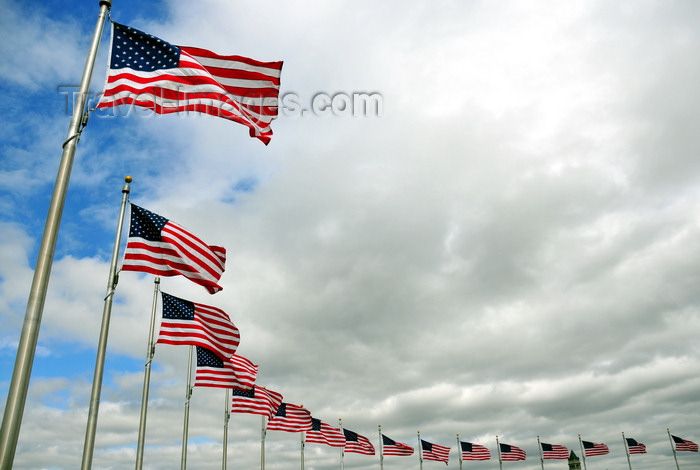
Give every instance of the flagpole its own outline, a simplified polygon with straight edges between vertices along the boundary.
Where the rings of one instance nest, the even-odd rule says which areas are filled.
[[[145,439],[145,434],[148,400],[150,384],[151,366],[155,351],[154,336],[155,322],[157,302],[160,281],[160,277],[155,277],[154,282],[154,288],[151,317],[145,367],[140,419],[138,438],[136,463],[135,470],[141,470],[143,462]]]
[[[418,429],[417,434],[418,442],[419,456],[420,470],[423,470],[423,465],[422,448],[422,444],[420,436],[420,432]]]
[[[626,450],[626,454],[629,467],[629,470],[632,470],[631,460],[630,457],[629,448],[623,432],[621,432],[623,442],[625,450]]]
[[[381,425],[378,425],[379,441],[379,450],[380,466],[380,470],[383,470],[383,441],[381,429]]]
[[[300,431],[300,435],[301,443],[300,441],[301,455],[301,470],[304,470],[304,459],[305,439],[304,441],[305,436],[305,432],[303,430],[301,433]]]
[[[228,429],[230,418],[230,400],[231,402],[230,393],[230,389],[226,388],[225,399],[224,423],[223,444],[222,470],[226,470],[227,462],[227,447]]]
[[[340,448],[340,457],[341,455],[340,462],[340,466],[341,470],[344,470],[344,446]],[[339,424],[341,431],[344,434],[342,423],[342,418],[339,418]]]
[[[462,470],[463,461],[462,458],[462,452],[461,443],[460,439],[459,434],[456,434],[457,443],[457,447],[459,462],[459,469]]]
[[[82,470],[89,470],[92,465],[93,455],[103,376],[113,297],[118,281],[117,267],[123,222],[132,179],[130,176],[126,176],[124,185],[122,189],[122,198],[115,239],[108,278],[106,297],[104,303],[102,321],[97,350],[88,417],[82,460]]]
[[[504,469],[503,468],[501,455],[501,451],[499,442],[498,435],[496,435],[497,451],[498,451],[499,465],[500,470]]]
[[[24,410],[38,337],[62,214],[78,139],[86,123],[87,114],[85,108],[91,79],[106,16],[111,7],[111,0],[99,0],[100,9],[91,44],[87,57],[66,138],[51,200],[28,299],[24,322],[18,345],[16,360],[8,392],[0,435],[0,469],[10,469],[13,463]]]
[[[263,414],[261,417],[261,470],[265,470],[265,439],[266,435],[265,422],[265,417]]]
[[[544,461],[543,450],[541,445],[540,436],[538,435],[537,437],[538,447],[540,451],[541,462],[541,466],[542,470],[544,470]]]
[[[581,436],[582,435],[578,434],[578,438],[580,446],[581,452],[581,457],[583,462],[584,468],[584,470],[587,470],[586,464],[585,451],[582,443]]]
[[[674,443],[673,442],[669,428],[667,428],[667,432],[669,437],[669,441],[671,446],[677,470],[680,470],[679,464],[677,459],[677,455]]]
[[[182,448],[181,457],[181,470],[185,470],[186,468],[188,435],[189,419],[190,401],[192,394],[192,388],[191,381],[194,346],[190,344],[189,351],[189,356],[187,376],[187,385],[185,399],[185,406],[183,430]]]

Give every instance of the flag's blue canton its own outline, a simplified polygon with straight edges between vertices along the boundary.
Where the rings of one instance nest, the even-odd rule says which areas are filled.
[[[503,452],[508,453],[512,451],[511,445],[501,443],[500,446],[501,452]],[[585,445],[584,446],[585,448]]]
[[[473,450],[472,443],[462,442],[461,443],[461,447],[462,451],[467,452],[472,452]]]
[[[432,452],[432,443],[431,443],[421,440],[422,448],[425,451]]]
[[[197,366],[200,367],[205,367],[203,366],[222,368],[224,367],[223,360],[214,353],[208,349],[197,345]]]
[[[286,403],[282,403],[277,410],[276,414],[274,415],[277,416],[286,417]]]
[[[386,436],[382,435],[383,445],[388,446],[386,445],[391,446],[396,445],[396,442]]]
[[[321,431],[321,423],[320,419],[315,418],[311,418],[312,424],[312,430],[315,431]]]
[[[542,449],[544,451],[553,451],[553,448],[551,444],[545,443],[541,443]]]
[[[161,231],[165,226],[169,220],[161,216],[151,212],[131,203],[131,219],[129,236],[142,238],[151,241],[161,241]]]
[[[163,292],[161,292],[163,300],[163,318],[170,319],[177,319],[194,320],[194,303],[170,295]]]
[[[148,72],[163,69],[178,67],[180,56],[179,48],[156,37],[130,27],[114,23],[114,28],[112,54],[109,67],[113,69],[128,68],[138,71]]]
[[[255,389],[254,387],[249,390],[231,389],[232,395],[233,396],[241,396],[249,398],[255,398]]]
[[[346,441],[358,441],[358,437],[357,433],[354,432],[349,430],[343,429]]]

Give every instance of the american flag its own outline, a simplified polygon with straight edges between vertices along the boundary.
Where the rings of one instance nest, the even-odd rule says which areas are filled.
[[[344,452],[357,453],[367,455],[375,455],[375,450],[368,438],[350,430],[343,428],[342,430],[345,437],[345,441]]]
[[[629,454],[642,454],[646,453],[646,446],[632,438],[625,438],[628,451]]]
[[[675,444],[675,449],[678,451],[683,451],[698,452],[698,444],[688,440],[686,440],[676,436],[671,436]]]
[[[421,439],[420,442],[421,442],[422,456],[423,460],[441,461],[448,465],[450,448],[443,446],[431,443]]]
[[[266,388],[255,385],[249,390],[241,390],[231,389],[232,398],[231,411],[241,413],[257,414],[272,417],[282,403],[283,395]]]
[[[267,145],[272,137],[271,123],[278,115],[278,100],[282,62],[262,62],[236,55],[223,56],[204,49],[173,45],[156,37],[133,28],[112,22],[112,45],[104,93],[96,108],[105,108],[123,105],[135,105],[152,109],[157,115],[181,112],[198,112],[228,119],[247,126],[251,137],[256,137]]]
[[[259,367],[246,358],[237,354],[232,355],[229,361],[225,361],[208,349],[197,345],[197,365],[194,386],[216,387],[223,388],[234,388],[244,390],[249,390],[254,386]]]
[[[541,443],[542,453],[542,459],[568,459],[569,455],[569,451],[568,448],[562,445],[551,444],[545,443]]]
[[[161,216],[135,205],[131,203],[131,217],[129,238],[125,251],[122,271],[134,271],[145,272],[160,276],[170,276],[183,275],[194,282],[203,286],[212,294],[223,289],[217,284],[225,268],[226,250],[222,247],[208,245],[179,225]]]
[[[345,436],[341,430],[330,425],[318,419],[312,417],[312,429],[306,432],[305,437],[305,442],[312,443],[325,444],[334,447],[345,447]]]
[[[301,432],[308,431],[312,429],[311,413],[302,406],[286,403],[281,403],[274,416],[271,417],[267,425],[267,430],[294,432]]]
[[[487,447],[480,445],[467,442],[460,441],[461,452],[461,456],[462,460],[473,461],[481,461],[490,460],[490,452]]]
[[[526,460],[526,452],[522,449],[515,446],[502,443],[499,443],[500,453],[500,461],[515,461]]]
[[[382,434],[382,455],[389,456],[409,456],[414,453],[414,449],[411,447],[403,443],[397,442]]]
[[[607,445],[600,443],[595,443],[588,441],[582,441],[584,449],[584,453],[585,457],[605,455],[609,453],[609,449]]]
[[[228,360],[235,352],[240,340],[239,332],[226,313],[215,307],[189,301],[161,292],[163,305],[162,320],[157,343],[175,345],[190,345],[201,346],[210,350],[217,354],[220,358]]]

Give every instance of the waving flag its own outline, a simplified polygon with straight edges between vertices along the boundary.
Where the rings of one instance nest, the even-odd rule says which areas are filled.
[[[629,454],[642,454],[646,453],[646,446],[632,438],[625,438],[626,443]]]
[[[421,440],[422,458],[425,460],[437,461],[441,461],[448,465],[450,448],[443,446],[431,443],[422,439]]]
[[[312,421],[310,412],[301,406],[287,403],[281,403],[274,416],[271,417],[267,425],[267,430],[271,430],[293,432],[302,432],[312,430]]]
[[[375,450],[369,439],[350,430],[343,428],[342,430],[345,437],[345,452],[356,453],[367,455],[375,455]]]
[[[279,393],[256,385],[249,390],[243,390],[231,389],[232,398],[231,407],[231,412],[245,413],[262,415],[270,417],[275,414],[282,402],[283,396]]]
[[[216,246],[208,246],[198,238],[179,225],[161,216],[135,205],[131,203],[131,217],[129,238],[125,251],[122,271],[136,271],[145,272],[159,276],[172,276],[181,275],[204,287],[212,294],[219,291],[223,288],[217,284],[225,268],[226,252],[225,248]]]
[[[526,460],[526,452],[516,446],[500,443],[500,457],[502,461],[515,461]]]
[[[461,456],[462,460],[467,461],[481,461],[490,460],[490,452],[488,448],[482,445],[475,444],[468,442],[464,442],[460,441],[461,452]]]
[[[192,302],[161,292],[163,305],[163,316],[157,343],[176,345],[190,345],[201,346],[210,350],[223,359],[228,360],[235,352],[240,341],[239,331],[231,321],[226,313],[217,308],[202,304]]]
[[[542,453],[542,459],[568,459],[569,455],[569,451],[568,448],[562,445],[556,445],[544,443],[541,443]]]
[[[683,451],[698,452],[698,444],[688,440],[686,440],[676,436],[671,436],[675,444],[675,449],[678,451]]]
[[[386,456],[409,456],[414,453],[414,449],[406,444],[395,441],[382,434],[382,454]]]
[[[312,417],[312,429],[306,432],[305,437],[305,442],[312,443],[325,444],[334,447],[344,447],[346,442],[345,440],[345,436],[341,430],[330,425],[318,419]]]
[[[254,386],[258,371],[258,366],[254,364],[249,360],[244,357],[237,354],[232,355],[229,361],[223,360],[213,352],[206,348],[197,345],[197,365],[194,386],[216,387],[232,389],[249,390]]]
[[[105,108],[123,105],[135,105],[152,109],[157,115],[181,112],[198,112],[231,120],[249,127],[251,137],[256,137],[266,144],[270,141],[272,134],[270,124],[278,115],[278,100],[282,62],[262,62],[235,55],[224,56],[204,49],[173,45],[156,37],[133,28],[112,22],[112,44],[104,93],[96,108]]]
[[[584,449],[584,453],[585,457],[605,455],[609,453],[609,449],[607,445],[600,443],[595,443],[588,441],[582,441]]]

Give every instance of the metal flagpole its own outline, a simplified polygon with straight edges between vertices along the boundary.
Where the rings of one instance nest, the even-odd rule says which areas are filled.
[[[226,388],[225,399],[224,423],[223,444],[222,470],[226,470],[227,460],[227,447],[228,427],[230,419],[230,410],[231,406],[230,401],[231,401],[230,394],[230,389]]]
[[[680,470],[679,463],[678,465],[677,455],[674,443],[669,428],[667,428],[667,431],[674,458],[677,470]]]
[[[629,449],[627,443],[627,442],[624,436],[624,432],[622,432],[622,438],[625,450],[626,450],[626,455],[628,463],[629,469],[630,470],[632,470],[631,460],[630,458]]]
[[[117,265],[125,211],[130,189],[131,177],[127,175],[122,191],[122,200],[108,278],[107,292],[104,301],[101,329],[97,347],[97,351],[85,438],[82,460],[82,469],[87,470],[91,469],[93,455],[103,376],[112,304],[114,292],[118,282]]]
[[[192,389],[191,380],[194,349],[194,345],[190,345],[187,378],[187,384],[185,400],[185,408],[183,430],[181,461],[181,470],[186,470],[187,450],[188,433],[189,421],[190,400],[192,395]]]
[[[341,470],[344,470],[344,446],[340,448],[340,457],[341,455],[340,462],[340,466]],[[342,423],[342,418],[339,418],[339,424],[341,431],[344,434]]]
[[[266,434],[265,421],[265,417],[263,414],[261,417],[261,470],[265,470],[265,440]]]
[[[462,457],[462,452],[461,443],[460,439],[459,434],[456,434],[457,443],[457,447],[459,462],[459,469],[462,470],[462,466],[463,462]]]
[[[77,143],[80,134],[86,123],[87,114],[85,109],[88,91],[105,19],[111,6],[111,0],[100,0],[100,9],[91,44],[87,57],[67,134],[45,225],[28,300],[22,331],[20,336],[15,364],[6,402],[0,434],[0,468],[6,469],[12,468],[27,395],[40,326],[60,224]]]
[[[500,445],[498,437],[498,435],[496,435],[496,439],[497,449],[499,461],[499,466],[500,470],[502,470],[503,467],[502,462],[501,452]]]
[[[305,433],[303,430],[300,434],[300,439],[301,439],[300,443],[301,453],[301,470],[304,470],[304,459],[305,439]]]
[[[380,470],[383,470],[383,441],[381,429],[381,425],[378,425],[379,441],[379,450],[380,466]]]
[[[543,452],[540,439],[540,437],[538,434],[537,439],[538,443],[538,447],[540,451],[541,462],[541,466],[542,470],[544,470],[544,459]]]
[[[154,335],[156,312],[158,295],[159,291],[160,277],[154,278],[154,288],[149,336],[147,349],[142,397],[140,420],[138,438],[136,463],[135,470],[141,470],[143,463],[147,409],[150,382],[151,368],[152,360],[155,352]]]
[[[420,436],[420,431],[417,431],[418,445],[419,452],[419,456],[420,470],[423,470],[423,465],[422,448],[422,444]]]
[[[580,446],[581,451],[581,455],[582,461],[584,465],[584,470],[587,470],[586,465],[585,451],[582,443],[581,436],[582,435],[578,434],[578,438]]]

